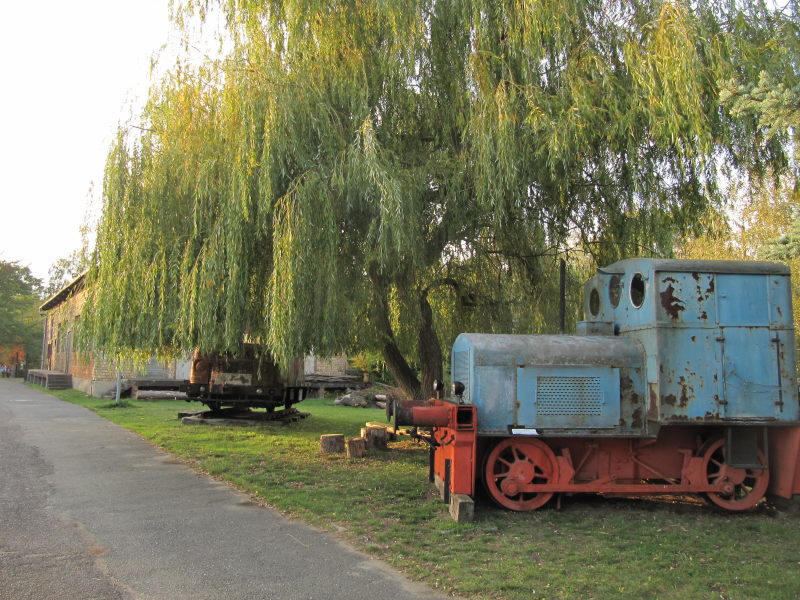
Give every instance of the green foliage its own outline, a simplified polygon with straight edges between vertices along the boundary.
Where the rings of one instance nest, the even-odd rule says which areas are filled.
[[[42,323],[38,308],[41,303],[42,282],[32,275],[29,268],[18,263],[0,260],[0,346],[11,346],[22,345],[25,350],[27,363],[38,366],[41,349]]]
[[[759,2],[745,5],[732,23],[738,38],[736,47],[738,63],[735,74],[721,86],[720,96],[723,106],[728,108],[742,130],[749,133],[741,139],[750,144],[750,148],[740,148],[751,158],[759,154],[774,157],[771,166],[781,168],[788,166],[787,158],[792,157],[795,171],[800,163],[800,145],[796,140],[797,129],[800,125],[800,72],[797,67],[800,62],[800,4],[795,0],[790,0],[774,10],[768,9],[764,3]],[[759,176],[764,173],[764,166],[757,158],[751,166]]]
[[[800,259],[800,210],[795,202],[795,211],[793,215],[787,232],[784,236],[770,240],[765,245],[762,252],[765,259],[788,261]]]
[[[122,131],[109,155],[85,338],[109,354],[174,349],[237,350],[244,337],[259,341],[282,361],[312,350],[324,356],[354,345],[381,352],[400,386],[414,394],[419,386],[410,363],[417,362],[425,378],[441,375],[441,349],[461,329],[516,332],[554,331],[558,257],[570,257],[571,322],[580,308],[578,280],[595,265],[638,254],[668,255],[676,238],[697,228],[698,217],[717,200],[716,169],[722,155],[753,164],[782,162],[781,144],[752,149],[748,135],[719,103],[719,82],[747,74],[737,62],[743,52],[757,58],[757,38],[767,27],[751,19],[740,27],[736,6],[677,2],[517,2],[407,0],[381,3],[292,0],[257,2],[187,0],[176,8],[176,22],[190,34],[193,21],[219,9],[226,17],[231,41],[229,54],[198,66],[181,62],[154,87],[141,123]]]

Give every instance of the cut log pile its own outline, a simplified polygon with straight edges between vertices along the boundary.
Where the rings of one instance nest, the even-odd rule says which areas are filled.
[[[347,458],[363,458],[370,452],[387,450],[387,441],[393,441],[397,438],[384,424],[368,423],[365,427],[361,428],[361,436],[346,440],[343,434],[328,434],[320,436],[320,452],[325,453],[338,453],[345,452]]]

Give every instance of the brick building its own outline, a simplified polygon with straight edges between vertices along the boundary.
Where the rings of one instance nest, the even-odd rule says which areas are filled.
[[[75,328],[86,300],[86,271],[42,304],[40,308],[45,314],[42,362],[41,369],[71,376],[71,386],[97,398],[110,395],[115,392],[117,372],[115,365],[110,361],[92,352],[80,353],[75,350]],[[121,368],[121,377],[125,380],[156,380],[183,379],[188,377],[188,368],[184,361],[159,362],[154,356],[143,369],[136,369],[130,364]]]
[[[77,352],[75,348],[75,328],[86,300],[86,271],[42,304],[40,308],[45,314],[43,349],[41,370],[71,376],[71,386],[93,396],[99,397],[112,395],[116,387],[116,369],[113,363],[92,352]],[[190,360],[164,363],[153,357],[144,369],[136,370],[132,365],[122,366],[121,374],[122,380],[188,380]],[[328,376],[345,376],[347,368],[347,357],[343,355],[325,359],[310,354],[305,360],[305,375],[316,374]]]

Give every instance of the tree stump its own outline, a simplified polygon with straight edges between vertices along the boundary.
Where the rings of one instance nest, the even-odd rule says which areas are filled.
[[[383,450],[387,449],[387,430],[382,427],[371,427],[367,427],[361,428],[361,434],[366,440],[366,447],[370,450]]]
[[[366,440],[362,437],[357,438],[353,438],[347,441],[346,450],[346,454],[347,458],[363,458],[366,454]]]
[[[343,434],[328,434],[320,436],[320,451],[323,453],[338,453],[344,451],[345,442]]]
[[[365,425],[366,428],[372,427],[376,427],[384,429],[386,433],[387,442],[392,442],[397,441],[397,435],[393,432],[391,428],[386,426],[387,425],[377,422],[367,422]]]

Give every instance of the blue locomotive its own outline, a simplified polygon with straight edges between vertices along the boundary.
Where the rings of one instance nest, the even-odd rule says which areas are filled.
[[[767,493],[786,498],[800,493],[800,424],[789,267],[769,262],[643,259],[622,260],[598,271],[585,285],[584,320],[578,324],[578,335],[510,335],[460,334],[452,349],[453,398],[433,400],[422,406],[394,407],[396,423],[429,428],[433,479],[455,513],[464,510],[481,480],[496,503],[513,510],[537,509],[557,494],[596,493],[609,495],[700,494],[728,511],[753,508]]]

